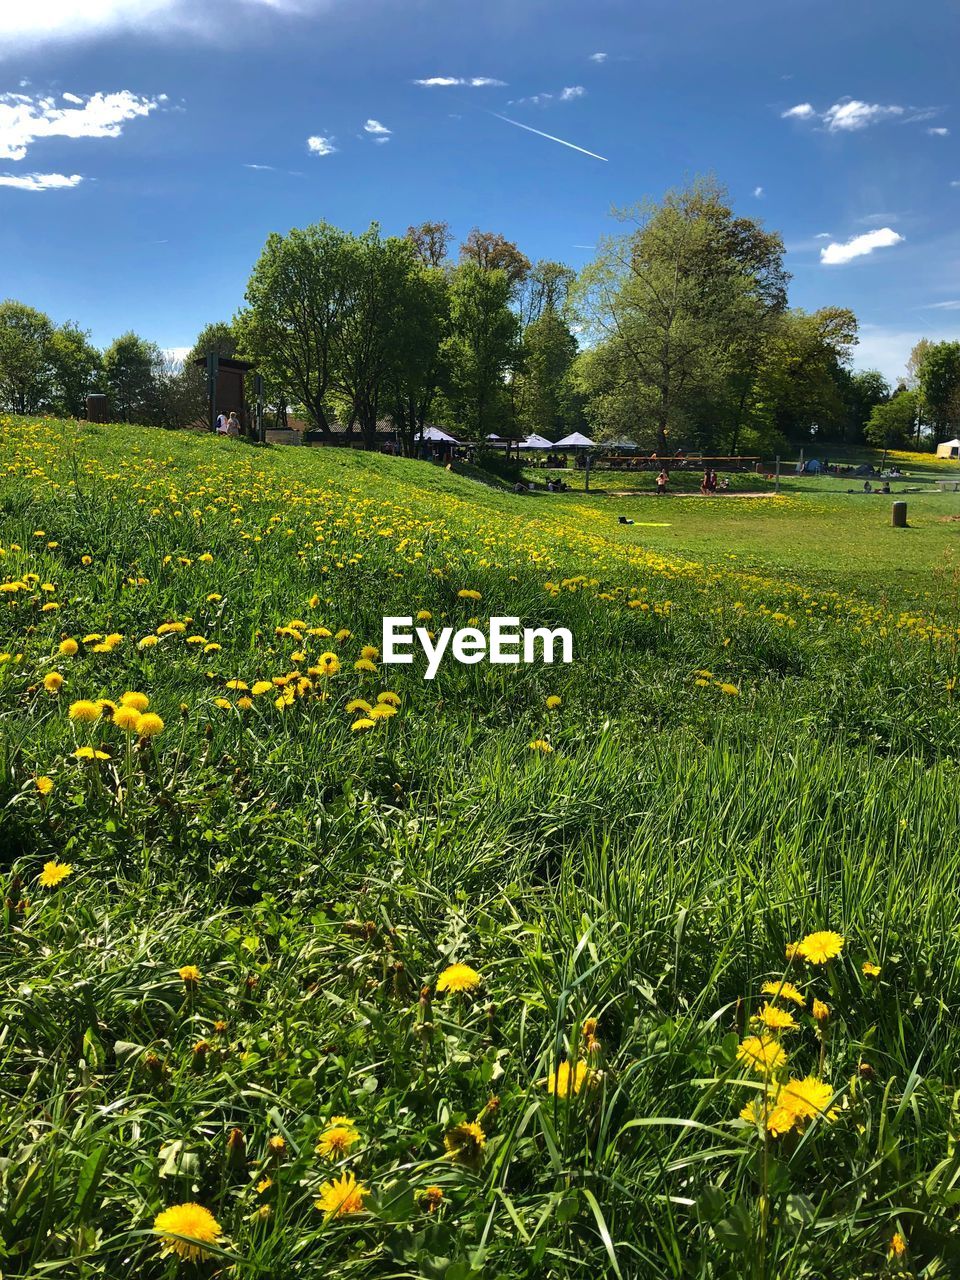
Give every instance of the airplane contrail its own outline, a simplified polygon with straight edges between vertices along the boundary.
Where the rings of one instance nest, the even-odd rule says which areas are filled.
[[[517,121],[494,112],[490,114],[507,123],[547,139],[601,161],[608,162],[609,159],[563,139],[549,134]]]

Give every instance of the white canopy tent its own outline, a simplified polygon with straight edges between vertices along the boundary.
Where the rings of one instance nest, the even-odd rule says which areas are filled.
[[[960,458],[960,439],[955,439],[943,442],[937,445],[936,450],[936,457],[941,458],[956,459]]]
[[[415,437],[416,442],[458,444],[460,443],[457,439],[441,429],[433,426],[428,426],[422,432],[418,433]]]
[[[555,443],[556,445],[550,447],[563,448],[587,448],[594,447],[595,442],[580,432],[574,432]]]
[[[519,443],[518,447],[521,449],[540,450],[554,448],[553,443],[541,435],[533,433]]]

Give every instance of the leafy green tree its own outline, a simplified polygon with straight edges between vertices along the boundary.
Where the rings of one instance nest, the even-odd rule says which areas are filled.
[[[352,262],[349,234],[322,222],[303,229],[294,229],[285,236],[271,233],[252,272],[246,291],[247,307],[236,317],[235,328],[242,350],[259,365],[273,387],[281,389],[302,405],[309,423],[327,437],[331,436],[331,400],[336,391],[336,356],[350,291],[348,264]]]
[[[865,439],[865,428],[874,407],[890,399],[891,389],[883,375],[877,370],[848,371],[844,366],[835,373],[846,410],[840,439],[845,443],[862,443]]]
[[[103,360],[104,379],[111,402],[113,416],[116,420],[160,425],[163,417],[161,406],[160,385],[165,369],[163,356],[158,346],[129,331],[116,339],[104,353]]]
[[[516,401],[518,422],[525,433],[537,433],[550,438],[558,438],[575,428],[579,401],[571,374],[577,351],[577,342],[569,326],[551,306],[523,330],[521,371],[513,380],[518,392]]]
[[[925,415],[937,434],[942,434],[960,425],[960,341],[929,343],[919,363],[918,374],[919,388]]]
[[[825,307],[812,314],[796,309],[780,315],[765,345],[764,356],[751,393],[750,422],[754,428],[771,429],[789,440],[806,441],[812,437],[834,439],[840,434],[846,411],[841,385],[841,372],[848,366],[857,337],[856,316],[846,308]]]
[[[504,270],[483,268],[474,261],[466,260],[457,266],[450,276],[450,333],[443,347],[450,371],[449,401],[456,428],[479,441],[500,426],[508,415],[505,379],[518,353],[518,318],[510,308],[511,282]]]
[[[49,403],[54,387],[55,373],[52,344],[54,328],[50,320],[44,313],[19,302],[8,300],[0,304],[0,405],[14,413],[21,414],[35,413]]]
[[[416,435],[424,429],[446,379],[447,371],[443,345],[450,323],[450,302],[448,278],[443,270],[417,265],[405,280],[405,286],[399,298],[400,312],[393,339],[396,347],[394,360],[387,381],[387,402],[404,454],[414,456]]]
[[[658,449],[667,450],[670,436],[688,430],[705,398],[731,406],[729,416],[745,413],[765,343],[757,341],[761,331],[785,308],[787,274],[783,268],[783,241],[751,220],[734,218],[722,187],[703,178],[684,190],[669,192],[659,205],[644,205],[619,215],[622,221],[634,223],[634,230],[604,242],[598,260],[582,272],[576,296],[594,347],[605,346],[603,354],[580,364],[579,377],[589,395],[593,413],[608,423],[617,422],[635,438],[652,434]]]
[[[388,388],[399,363],[405,339],[402,329],[403,320],[408,317],[411,283],[418,270],[415,250],[409,239],[381,238],[376,223],[363,235],[349,237],[343,247],[342,270],[343,294],[341,314],[332,349],[332,377],[336,391],[346,407],[349,426],[359,425],[366,447],[375,447],[377,425],[387,400]]]
[[[865,430],[866,441],[872,446],[886,450],[901,447],[909,441],[916,430],[920,405],[920,396],[916,390],[902,388],[889,401],[873,406]]]
[[[549,311],[566,317],[571,291],[576,280],[576,272],[571,268],[559,262],[540,260],[531,269],[523,280],[519,301],[519,311],[521,324],[524,329]]]
[[[512,294],[517,292],[531,271],[531,262],[514,243],[507,240],[500,233],[484,232],[474,227],[460,247],[460,260],[462,264],[473,263],[483,271],[502,271],[507,278]]]
[[[53,330],[50,340],[49,352],[52,369],[52,402],[57,410],[73,417],[80,417],[86,412],[86,395],[98,387],[103,374],[102,356],[99,350],[90,343],[88,334],[70,321]]]

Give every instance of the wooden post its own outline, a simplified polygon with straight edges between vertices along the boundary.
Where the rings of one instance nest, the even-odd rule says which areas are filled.
[[[896,528],[907,528],[907,503],[904,501],[897,501],[892,504],[892,525]]]
[[[780,490],[780,468],[781,460],[779,454],[776,457],[776,470],[775,493],[779,494]]]

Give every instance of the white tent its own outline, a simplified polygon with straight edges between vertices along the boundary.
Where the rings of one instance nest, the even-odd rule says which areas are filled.
[[[622,452],[638,451],[639,446],[636,442],[625,437],[621,437],[615,439],[602,441],[601,445],[606,448],[613,449]]]
[[[937,458],[951,458],[956,459],[960,458],[960,439],[954,439],[949,441],[943,442],[937,445],[936,454]]]
[[[518,447],[522,449],[551,449],[554,447],[552,442],[537,433],[533,433],[520,442]]]
[[[415,436],[416,442],[460,444],[459,441],[441,429],[433,426],[429,426]]]
[[[557,442],[555,447],[560,448],[586,448],[593,447],[595,442],[580,432],[574,432]]]

